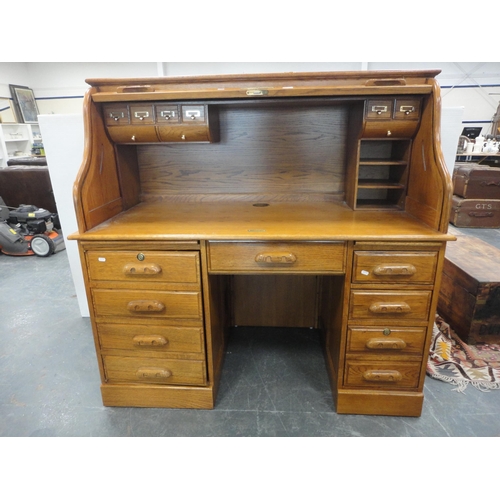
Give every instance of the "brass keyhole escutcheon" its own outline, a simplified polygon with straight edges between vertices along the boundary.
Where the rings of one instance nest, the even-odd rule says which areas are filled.
[[[383,331],[383,335],[385,336],[389,336],[391,334],[391,330],[389,328],[385,328]]]
[[[140,261],[144,261],[145,259],[145,255],[143,253],[139,253],[137,256],[137,259]]]

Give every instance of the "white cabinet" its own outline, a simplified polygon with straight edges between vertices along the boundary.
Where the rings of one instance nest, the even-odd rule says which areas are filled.
[[[18,123],[4,123],[0,125],[0,168],[6,168],[8,159],[18,156],[30,156],[33,144],[42,142],[39,127],[38,125],[34,125]]]

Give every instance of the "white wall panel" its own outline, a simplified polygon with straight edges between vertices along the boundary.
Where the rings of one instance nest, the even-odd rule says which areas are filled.
[[[66,114],[83,113],[83,97],[76,97],[74,98],[63,98],[58,99],[56,98],[36,100],[40,114]]]
[[[84,146],[83,121],[83,114],[67,115],[39,115],[40,128],[44,143],[47,159],[48,168],[62,229],[65,237],[72,233],[77,232],[78,228],[73,200],[73,185],[82,163]],[[84,317],[89,317],[89,312],[77,242],[65,239],[66,251],[68,258],[81,314]]]

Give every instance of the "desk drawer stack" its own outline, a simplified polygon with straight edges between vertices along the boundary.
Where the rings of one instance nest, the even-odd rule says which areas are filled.
[[[181,250],[160,251],[139,245],[136,249],[99,246],[87,244],[84,251],[92,306],[91,316],[95,326],[95,337],[101,371],[103,400],[107,404],[119,405],[116,388],[129,406],[133,401],[137,406],[148,406],[148,401],[134,400],[133,393],[140,386],[148,388],[205,386],[207,382],[199,251]],[[160,390],[159,394],[165,399],[165,391]]]
[[[440,247],[429,245],[400,245],[382,246],[365,243],[354,246],[349,306],[343,388],[348,391],[365,391],[367,398],[372,394],[385,392],[388,396],[385,404],[391,405],[391,393],[401,395],[401,391],[417,391],[423,384],[426,342],[428,338],[429,320]],[[419,413],[419,404],[415,397],[415,414]],[[374,405],[374,414],[379,411]]]
[[[453,185],[454,189],[452,207],[450,215],[450,222],[457,227],[500,228],[500,168],[468,163],[456,163],[453,175]]]

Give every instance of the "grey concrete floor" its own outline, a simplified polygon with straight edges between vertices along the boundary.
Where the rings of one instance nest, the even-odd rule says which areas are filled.
[[[500,436],[500,391],[482,392],[470,386],[463,394],[454,391],[454,386],[426,377],[423,414],[418,418],[350,415],[339,415],[335,412],[317,333],[311,330],[238,328],[233,331],[226,356],[219,395],[214,410],[152,409],[103,407],[100,395],[100,383],[89,318],[81,318],[66,254],[65,250],[48,258],[0,256],[0,436],[66,436],[70,437],[97,436],[305,436],[372,436],[431,437]],[[459,230],[479,237],[495,245],[500,246],[500,230]]]

